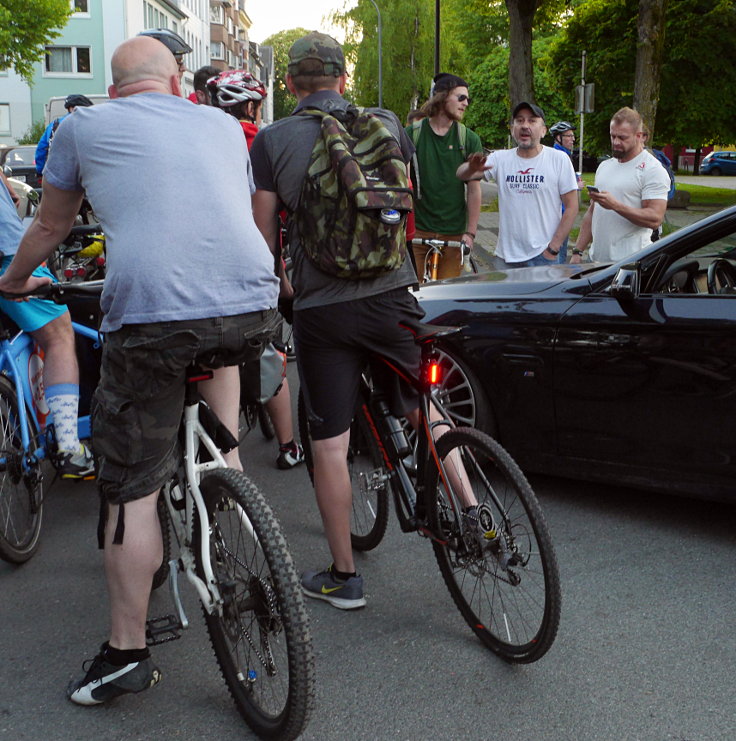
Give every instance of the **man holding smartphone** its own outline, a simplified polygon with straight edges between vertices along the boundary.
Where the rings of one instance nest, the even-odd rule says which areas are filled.
[[[511,135],[518,145],[514,149],[495,151],[487,157],[482,153],[472,155],[457,170],[457,177],[463,180],[494,179],[498,186],[500,220],[494,267],[501,270],[510,268],[552,264],[557,263],[578,212],[577,180],[570,158],[564,152],[540,144],[547,131],[543,111],[535,103],[521,102],[513,108],[511,120]]]
[[[616,262],[636,253],[651,243],[652,231],[659,228],[664,218],[670,184],[667,172],[658,161],[644,146],[643,123],[640,114],[627,106],[615,113],[609,125],[613,156],[598,167],[594,186],[588,186],[590,206],[583,219],[572,262],[580,262],[584,251],[592,241],[590,256],[593,261]]]

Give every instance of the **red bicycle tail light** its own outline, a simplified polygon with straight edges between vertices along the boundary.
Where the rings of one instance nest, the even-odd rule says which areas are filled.
[[[73,270],[69,268],[65,268],[63,272],[65,278],[70,279],[75,276],[74,275],[74,270]]]
[[[79,277],[85,277],[87,272],[85,267],[78,267],[76,270],[76,275]]]
[[[442,375],[441,367],[439,361],[434,360],[429,363],[427,371],[427,380],[430,385],[436,385],[441,381]]]

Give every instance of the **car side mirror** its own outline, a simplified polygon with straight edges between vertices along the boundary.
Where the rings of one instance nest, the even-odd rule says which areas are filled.
[[[12,177],[12,168],[8,165],[4,165],[3,168],[3,174],[7,177]]]
[[[619,269],[611,284],[610,293],[613,297],[620,301],[630,301],[638,298],[640,287],[640,268],[637,263],[625,265]]]

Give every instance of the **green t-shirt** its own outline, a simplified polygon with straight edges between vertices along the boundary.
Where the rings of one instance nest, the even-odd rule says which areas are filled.
[[[471,153],[483,151],[480,139],[471,129],[466,129],[466,138],[464,150],[460,149],[457,124],[455,122],[445,136],[438,136],[430,127],[428,119],[424,118],[416,145],[418,166],[420,179],[420,198],[415,198],[415,212],[416,228],[449,236],[463,233],[467,227],[467,215],[465,191],[465,183],[456,177],[456,170]],[[412,140],[412,125],[404,129]]]

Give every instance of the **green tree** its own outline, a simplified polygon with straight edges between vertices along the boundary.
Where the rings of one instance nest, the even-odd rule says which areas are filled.
[[[434,0],[378,0],[382,21],[383,105],[403,119],[411,108],[415,108],[426,99],[433,75],[434,43]],[[378,102],[378,58],[376,9],[369,0],[359,0],[355,6],[333,14],[330,19],[345,30],[344,52],[353,71],[349,82],[351,94],[359,106],[375,106]],[[449,58],[451,46],[443,49],[443,59]]]
[[[726,144],[736,141],[736,98],[723,92],[736,89],[736,66],[733,62],[736,51],[736,6],[732,0],[669,0],[665,24],[666,43],[663,50],[655,136],[656,143],[672,143],[679,152],[679,145],[698,146],[711,143]],[[633,105],[638,32],[638,0],[583,0],[551,46],[547,62],[552,70],[560,91],[572,90],[579,81],[580,53],[587,49],[586,81],[596,84],[596,111],[585,118],[585,149],[601,152],[610,150],[608,131],[610,116],[620,107]]]
[[[305,28],[295,28],[276,33],[269,37],[261,45],[273,47],[274,63],[273,96],[273,109],[274,121],[289,116],[296,105],[296,97],[290,93],[286,85],[286,77],[288,69],[288,50],[295,41],[309,33]]]
[[[11,67],[31,85],[34,71],[32,66],[43,58],[45,45],[60,35],[60,31],[64,26],[71,12],[69,0],[0,0],[0,61],[4,70]]]

